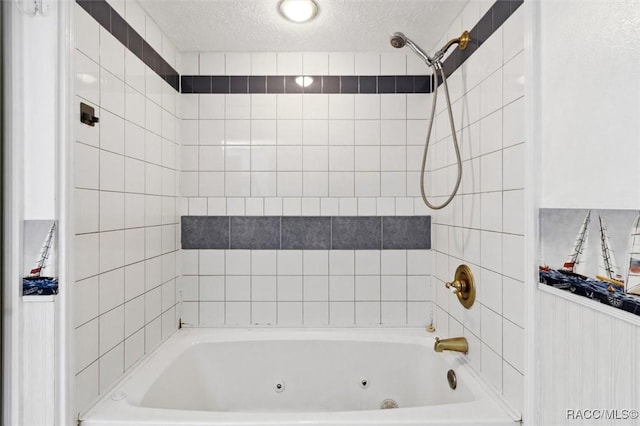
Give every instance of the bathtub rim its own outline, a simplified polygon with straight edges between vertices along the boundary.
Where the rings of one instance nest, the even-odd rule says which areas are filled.
[[[113,401],[112,396],[118,394],[117,390],[127,386],[128,382],[151,362],[162,362],[163,366],[169,365],[189,347],[204,343],[215,343],[278,340],[302,341],[307,340],[322,340],[368,342],[378,342],[416,344],[431,347],[436,337],[442,337],[435,333],[428,332],[422,327],[277,327],[248,327],[244,326],[232,327],[192,327],[179,329],[150,352],[140,359],[87,408],[77,416],[80,425],[95,421],[105,421],[99,417],[95,420],[92,416],[100,413],[102,407],[124,402],[127,408],[134,410],[182,411],[192,413],[202,412],[195,410],[180,410],[145,407],[131,403],[128,395],[121,401]],[[462,354],[451,352],[445,352],[437,355],[447,358],[449,363],[454,365],[455,370],[462,369],[464,374],[472,377],[471,391],[475,394],[480,393],[484,398],[465,403],[403,408],[403,412],[408,413],[431,407],[458,406],[477,404],[484,399],[494,402],[503,414],[514,422],[522,422],[522,415],[510,406],[499,392],[486,382],[471,366],[467,358]],[[252,415],[262,415],[278,417],[286,417],[302,413],[226,412],[202,411],[204,413],[228,414],[233,416]],[[352,416],[361,413],[380,413],[380,410],[334,411]],[[163,355],[164,359],[160,361],[155,361],[160,351],[170,353]],[[133,395],[139,405],[144,394]],[[305,415],[324,414],[328,412],[309,412],[302,412]],[[116,421],[112,424],[127,424]]]

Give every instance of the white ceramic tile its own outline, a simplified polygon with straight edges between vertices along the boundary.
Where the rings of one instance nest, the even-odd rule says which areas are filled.
[[[125,370],[131,367],[137,361],[144,356],[144,330],[141,330],[125,340],[124,363]]]
[[[524,98],[521,98],[505,106],[503,110],[503,121],[502,125],[503,137],[503,146],[507,147],[524,142]]]
[[[198,286],[197,289],[199,296],[199,300],[206,301],[225,301],[225,276],[201,276],[197,282]]]
[[[301,216],[320,216],[320,198],[316,197],[306,196],[308,195],[318,195],[315,193],[324,191],[323,183],[327,180],[317,179],[321,182],[319,184],[312,179],[314,178],[308,179],[310,181],[305,184],[306,189],[302,192],[305,196],[301,201]],[[303,180],[306,177],[304,177],[307,173],[303,174]],[[314,173],[309,173],[310,176]],[[319,187],[320,189],[316,188]]]
[[[277,304],[274,302],[252,302],[251,307],[251,323],[254,325],[262,325],[271,326],[277,324]]]
[[[201,275],[225,275],[225,252],[220,250],[198,250],[198,261],[199,269],[197,272]],[[193,273],[193,268],[189,270]]]
[[[273,172],[252,172],[250,177],[251,181],[251,195],[255,197],[271,197],[276,196],[278,192],[277,183],[277,173]],[[247,214],[250,215],[249,210],[247,210]],[[263,207],[261,202],[261,204],[261,210]],[[264,213],[260,213],[257,215],[261,215]],[[250,207],[247,204],[247,209]]]
[[[381,304],[381,324],[387,325],[404,326],[407,324],[407,306],[406,302],[392,301],[382,301]]]
[[[302,120],[277,120],[277,145],[301,145],[303,137]]]
[[[354,182],[354,172],[331,172],[329,175],[329,195],[332,197],[353,197],[355,185]],[[345,203],[341,209],[341,215],[347,215],[347,206]],[[355,202],[353,198],[350,205],[352,207]],[[351,208],[350,212],[353,212],[353,208]]]
[[[99,342],[98,338],[99,332],[99,320],[96,319],[79,327],[75,330],[76,344],[75,354],[76,364],[76,372],[79,372],[97,359],[99,355]]]
[[[329,152],[327,147],[319,146],[303,146],[303,171],[326,171],[329,169],[328,164],[329,160],[328,158]]]
[[[125,117],[125,87],[124,82],[114,75],[104,69],[101,69],[100,76],[100,101],[101,108],[105,109],[121,117]]]
[[[355,75],[380,75],[380,55],[377,53],[355,53]]]
[[[226,302],[225,307],[225,324],[230,325],[249,325],[251,322],[251,302]]]
[[[331,276],[329,279],[329,299],[332,301],[355,301],[355,278],[352,276]],[[353,313],[352,316],[353,319]]]
[[[153,321],[145,326],[145,351],[148,353],[157,347],[161,342],[162,335],[161,334],[161,318],[158,318]]]
[[[94,61],[99,63],[99,47],[100,39],[99,33],[101,28],[96,20],[77,4],[74,6],[74,13],[75,19],[74,23],[75,27],[75,47]]]
[[[143,95],[136,90],[126,85],[125,92],[125,118],[139,126],[144,127],[145,125],[145,114],[146,104],[144,95]]]
[[[76,95],[95,104],[99,104],[100,96],[100,68],[97,63],[93,61],[83,54],[77,51],[75,55],[75,91]]]
[[[226,203],[226,199],[221,197],[211,197],[207,199],[207,207],[208,215],[217,216],[226,216],[227,214]]]
[[[354,302],[337,301],[329,302],[329,312],[330,324],[334,326],[350,326],[354,325],[355,307]]]
[[[303,99],[301,94],[277,94],[277,119],[302,119],[302,103]]]
[[[303,253],[303,271],[305,276],[314,275],[328,275],[329,267],[329,262],[328,257],[330,252],[326,250],[304,250]]]
[[[251,75],[251,53],[225,53],[225,73],[228,75]]]
[[[251,116],[251,95],[247,94],[233,94],[231,95],[225,95],[225,117],[227,120],[240,119],[249,119]]]
[[[299,75],[303,73],[303,58],[302,53],[292,52],[281,52],[277,54],[277,71],[278,75]]]
[[[199,75],[225,75],[225,55],[222,53],[199,53]]]
[[[200,145],[221,145],[225,143],[225,122],[222,120],[202,120],[198,122],[198,140]],[[193,131],[187,136],[192,136],[195,130],[194,128]],[[188,135],[183,134],[183,137]],[[188,122],[184,123],[188,125]]]
[[[381,140],[380,126],[380,122],[377,120],[356,120],[354,129],[355,133],[355,145],[379,145]]]
[[[330,52],[329,55],[329,75],[354,75],[355,69],[355,59],[353,53],[343,52]]]
[[[98,277],[93,277],[88,279],[77,281],[74,286],[76,303],[75,304],[75,326],[81,325],[95,318],[99,315],[99,306],[98,302],[99,286],[99,282]]]
[[[376,172],[355,172],[355,195],[359,197],[376,197],[380,195],[380,173]],[[375,205],[375,199],[374,202]]]
[[[403,53],[398,53],[394,52],[392,53],[382,53],[380,56],[380,75],[406,75],[406,55]]]
[[[99,396],[99,363],[95,362],[75,376],[75,385],[77,394],[76,405],[79,407],[87,407]]]
[[[376,119],[376,120],[380,118],[380,95],[374,94],[363,94],[355,97],[355,104],[354,115],[355,119]],[[386,117],[389,118],[394,118],[392,117]]]
[[[251,119],[275,119],[277,110],[277,95],[273,94],[251,94]]]
[[[249,301],[251,298],[251,276],[225,276],[225,297],[227,301]]]
[[[100,354],[102,355],[124,340],[124,306],[122,305],[100,316],[99,321],[99,340]],[[86,340],[78,340],[82,342]]]
[[[324,301],[314,301],[306,302],[306,300],[303,304],[303,322],[305,326],[320,326],[328,324],[329,309],[328,302]]]
[[[303,74],[308,75],[327,75],[329,72],[329,54],[325,52],[304,52],[303,55]]]
[[[276,146],[267,146],[261,147],[252,147],[250,151],[250,166],[252,171],[275,171],[277,167],[277,163]],[[227,150],[235,149],[237,147],[230,147],[232,148],[227,148]],[[227,166],[228,170],[234,170],[232,169]]]
[[[277,57],[276,53],[251,53],[251,75],[277,75]]]
[[[482,342],[481,349],[481,373],[483,378],[498,391],[502,391],[502,361],[499,355],[494,352],[491,348]]]
[[[225,302],[200,302],[200,315],[199,317],[201,326],[221,326],[225,324]]]
[[[277,122],[274,120],[251,120],[251,145],[276,145],[277,141]]]
[[[304,301],[327,301],[329,296],[329,281],[328,276],[303,276],[303,297]]]
[[[303,309],[303,302],[279,302],[277,305],[277,317],[278,325],[283,326],[301,326],[303,323],[303,319],[302,315]]]
[[[226,172],[224,175],[225,195],[228,197],[240,197],[249,196],[251,193],[251,174],[248,172]],[[222,195],[218,193],[210,193],[204,195]]]
[[[369,325],[376,325],[380,324],[380,302],[362,301],[355,301],[355,321],[356,325],[362,326]]]
[[[388,301],[405,301],[407,297],[407,283],[406,276],[394,276],[381,276],[381,300]]]
[[[206,119],[225,119],[225,95],[219,94],[207,94],[205,95],[186,95],[198,99],[199,111],[198,115],[193,118]],[[193,114],[190,109],[189,116],[183,118],[189,118]],[[183,107],[185,104],[183,101]]]
[[[305,172],[303,174],[303,196],[306,197],[324,197],[328,196],[328,172]],[[320,203],[317,199],[315,212],[309,215],[320,215]],[[305,199],[303,198],[303,207],[304,205]],[[305,214],[304,209],[302,214]]]
[[[251,250],[225,250],[225,271],[226,275],[250,275],[251,271]]]
[[[355,269],[355,260],[354,251],[344,250],[331,250],[329,253],[329,273],[332,275],[350,275],[354,273]]]
[[[303,280],[302,276],[283,276],[281,273],[277,278],[277,297],[279,301],[301,301],[303,296]]]
[[[125,337],[128,337],[140,330],[145,325],[144,311],[145,313],[144,297],[141,296],[131,300],[124,305]]]
[[[382,119],[406,119],[406,95],[402,94],[381,94],[380,97],[380,113]]]

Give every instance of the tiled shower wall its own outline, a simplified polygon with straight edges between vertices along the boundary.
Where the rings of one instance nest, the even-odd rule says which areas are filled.
[[[183,94],[181,205],[181,215],[238,216],[408,216],[429,214],[418,197],[420,160],[427,124],[429,94]],[[281,250],[277,251],[209,250],[183,250],[183,322],[193,325],[313,325],[424,325],[430,321],[431,281],[431,256],[429,250]],[[428,75],[428,69],[411,56],[395,53],[343,53],[294,52],[288,53],[206,53],[182,55],[184,75]]]
[[[472,366],[515,408],[522,412],[524,388],[524,253],[524,100],[523,7],[520,7],[449,79],[463,162],[462,184],[458,195],[449,207],[433,213],[433,247],[435,259],[435,326],[441,336],[466,336],[470,346],[468,358]],[[450,144],[448,116],[441,110],[435,122],[436,142],[433,147],[433,156],[428,166],[432,183],[430,190],[436,203],[443,202],[455,183],[456,173],[455,155]],[[469,310],[464,309],[443,284],[452,279],[457,266],[463,263],[469,264],[477,280],[478,296],[476,304]],[[471,1],[451,28],[449,36],[454,37],[475,25],[488,9],[486,2]]]
[[[77,123],[74,154],[75,190],[75,264],[76,384],[77,410],[81,411],[137,361],[174,332],[178,323],[176,284],[179,238],[178,195],[179,159],[178,127],[179,93],[165,82],[76,3],[75,8],[75,38],[76,103],[85,102],[95,107],[100,123],[93,127]],[[113,2],[114,9],[172,66],[176,67],[176,50],[135,1]]]

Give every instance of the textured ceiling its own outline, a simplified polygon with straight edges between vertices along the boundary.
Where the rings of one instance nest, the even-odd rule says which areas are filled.
[[[400,31],[430,50],[442,37],[468,0],[316,0],[321,10],[315,20],[305,24],[290,23],[281,17],[277,10],[278,0],[139,0],[141,5],[180,51],[256,52],[311,51],[385,51],[389,49],[389,36],[392,32]]]

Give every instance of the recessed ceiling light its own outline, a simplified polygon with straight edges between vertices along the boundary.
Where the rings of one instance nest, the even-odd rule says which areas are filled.
[[[318,5],[312,0],[282,0],[279,5],[279,10],[283,17],[293,22],[298,23],[306,22],[314,18],[318,12]]]

